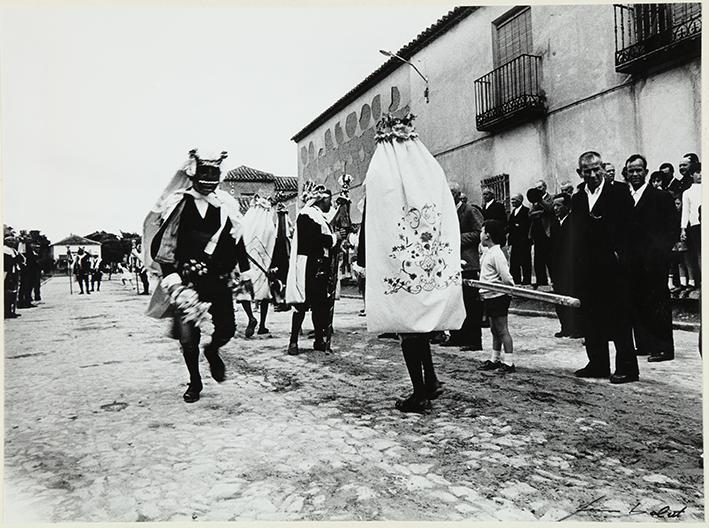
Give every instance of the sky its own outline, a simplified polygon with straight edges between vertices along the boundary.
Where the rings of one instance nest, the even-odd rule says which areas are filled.
[[[297,176],[297,148],[291,137],[387,60],[378,49],[398,50],[443,15],[454,5],[441,2],[390,4],[385,7],[363,4],[248,7],[236,4],[202,4],[198,6],[186,3],[158,6],[75,3],[53,8],[51,4],[6,5],[0,9],[0,161],[3,201],[3,222],[17,229],[40,229],[53,243],[71,234],[85,235],[97,230],[139,232],[145,215],[193,147],[205,156],[227,150],[230,156],[222,164],[224,172],[242,165],[284,176]]]

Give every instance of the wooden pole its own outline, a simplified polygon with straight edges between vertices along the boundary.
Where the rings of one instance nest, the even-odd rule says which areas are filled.
[[[542,292],[519,287],[470,279],[463,279],[465,285],[476,287],[508,294],[515,297],[526,298],[569,307],[578,308],[581,306],[581,301],[574,297],[557,294]]]
[[[67,246],[67,271],[69,279],[70,293],[70,295],[73,295],[73,283],[72,279],[73,269],[73,256],[71,252]]]

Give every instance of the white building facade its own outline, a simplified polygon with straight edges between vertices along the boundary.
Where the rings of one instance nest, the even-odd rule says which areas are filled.
[[[375,124],[383,112],[414,113],[420,138],[443,167],[449,180],[459,182],[471,201],[480,203],[480,186],[492,184],[501,200],[508,201],[510,194],[523,193],[541,178],[553,192],[564,181],[581,183],[575,172],[578,155],[592,149],[617,166],[617,177],[626,158],[635,152],[647,156],[650,171],[667,161],[676,166],[685,153],[701,151],[701,71],[699,55],[701,36],[701,4],[645,4],[641,5],[492,6],[455,8],[395,54],[413,63],[428,79],[429,103],[424,98],[425,82],[410,66],[392,58],[293,137],[298,146],[298,180],[313,179],[337,191],[335,182],[344,170],[353,176],[353,202],[362,196],[361,185],[374,149]]]

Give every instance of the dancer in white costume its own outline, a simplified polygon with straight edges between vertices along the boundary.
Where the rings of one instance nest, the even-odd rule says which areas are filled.
[[[276,239],[276,226],[274,222],[271,202],[267,199],[256,194],[243,218],[243,238],[246,250],[253,265],[251,269],[251,275],[254,291],[254,301],[259,302],[260,323],[257,333],[262,335],[270,333],[265,325],[271,296],[270,292],[268,271],[269,272]],[[242,301],[240,302],[250,320],[244,333],[247,338],[252,336],[257,323],[252,311],[251,301]]]
[[[419,139],[412,126],[413,114],[402,118],[385,115],[377,125],[376,146],[366,177],[366,218],[359,244],[365,248],[365,259],[357,263],[366,269],[367,328],[371,332],[396,332],[400,336],[403,354],[413,387],[413,394],[397,402],[396,407],[403,412],[427,412],[431,407],[430,401],[442,392],[441,385],[436,376],[431,356],[429,334],[434,331],[460,329],[465,317],[461,285],[460,234],[455,205],[443,170]]]

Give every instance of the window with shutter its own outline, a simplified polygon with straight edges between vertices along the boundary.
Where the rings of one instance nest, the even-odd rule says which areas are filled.
[[[509,16],[495,23],[495,68],[507,63],[524,54],[531,54],[532,48],[531,8],[524,8],[522,11],[516,10]]]

